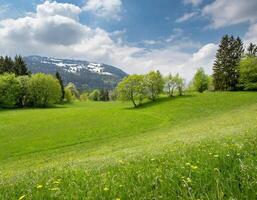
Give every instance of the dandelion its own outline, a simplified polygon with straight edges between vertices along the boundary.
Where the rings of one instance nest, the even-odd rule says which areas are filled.
[[[43,188],[43,185],[37,185],[36,189],[37,188],[38,189]]]
[[[116,200],[122,200],[120,198],[116,198]]]
[[[151,161],[155,161],[154,157],[153,159],[152,157]]]
[[[213,156],[216,158],[218,158],[220,156],[216,154],[216,155]]]
[[[191,183],[192,181],[189,177],[185,180],[187,180],[187,183]]]
[[[54,188],[49,189],[52,191],[56,191],[60,189],[56,187]]]
[[[54,181],[53,184],[59,184],[61,182],[58,180],[56,181]]]
[[[188,161],[186,164],[186,166],[190,166],[191,165]]]
[[[20,196],[18,200],[20,200],[24,199],[26,195],[21,195],[23,196]]]
[[[199,169],[198,168],[198,166],[196,166],[192,165],[191,168],[193,170]]]
[[[230,154],[225,155],[228,157],[230,157]]]
[[[109,188],[105,187],[104,190],[105,191],[109,191]]]

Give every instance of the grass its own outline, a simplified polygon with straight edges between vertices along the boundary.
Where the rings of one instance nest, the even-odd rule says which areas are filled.
[[[195,94],[174,98],[162,98],[154,103],[147,103],[139,109],[131,109],[129,103],[110,102],[106,103],[96,103],[92,102],[78,103],[57,108],[43,109],[10,110],[0,110],[0,199],[54,199],[257,199],[257,157],[256,153],[257,139],[257,93],[245,92],[225,93],[216,93]]]

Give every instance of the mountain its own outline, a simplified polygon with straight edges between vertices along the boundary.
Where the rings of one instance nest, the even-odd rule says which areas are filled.
[[[23,58],[26,63],[28,68],[32,73],[36,73],[41,72],[49,74],[54,74],[58,71],[60,73],[65,84],[67,84],[70,82],[74,83],[79,89],[89,89],[102,88],[111,89],[115,88],[117,84],[120,80],[128,75],[128,74],[119,69],[109,65],[97,63],[94,63],[86,61],[66,59],[60,59],[47,57],[35,56],[28,56]]]

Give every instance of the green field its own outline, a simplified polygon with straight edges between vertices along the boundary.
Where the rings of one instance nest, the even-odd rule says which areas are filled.
[[[163,97],[153,103],[147,102],[140,108],[132,109],[130,103],[110,102],[79,102],[68,105],[58,106],[54,108],[40,109],[0,110],[0,199],[129,199],[257,199],[257,92],[214,92],[201,94],[189,94],[181,97],[171,98]]]

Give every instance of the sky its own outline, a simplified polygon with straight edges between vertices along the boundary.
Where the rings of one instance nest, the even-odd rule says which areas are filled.
[[[241,37],[246,46],[250,42],[257,43],[257,0],[128,0],[58,0],[54,1],[46,0],[0,0],[0,54],[13,56],[19,54],[24,56],[35,55],[63,58],[79,59],[108,64],[115,66],[130,74],[137,73],[143,74],[153,70],[159,70],[164,74],[173,73],[179,73],[187,80],[191,79],[197,68],[202,67],[208,74],[212,74],[212,67],[221,37],[225,34],[230,34]]]

